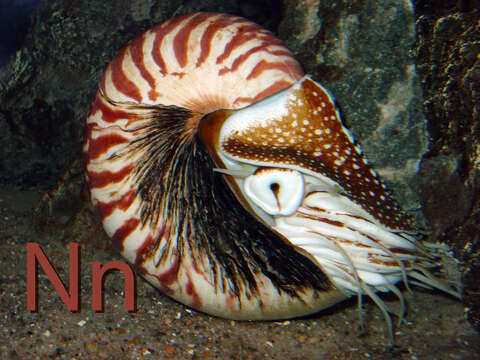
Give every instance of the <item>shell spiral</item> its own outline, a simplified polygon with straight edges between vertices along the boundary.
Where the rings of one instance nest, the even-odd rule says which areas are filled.
[[[353,294],[368,294],[383,310],[387,321],[386,305],[375,295],[375,291],[393,291],[404,301],[394,283],[411,277],[426,285],[450,291],[447,287],[429,275],[425,269],[434,264],[435,255],[412,237],[413,226],[410,218],[401,211],[341,121],[340,116],[328,91],[303,74],[301,67],[286,47],[268,31],[242,18],[218,13],[197,13],[172,18],[142,34],[127,44],[109,64],[101,80],[87,119],[84,151],[87,160],[86,171],[92,200],[100,215],[105,230],[122,254],[144,278],[178,301],[210,314],[237,319],[279,319],[309,314],[330,306]]]

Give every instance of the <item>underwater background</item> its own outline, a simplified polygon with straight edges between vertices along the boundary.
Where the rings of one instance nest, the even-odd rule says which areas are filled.
[[[260,1],[94,0],[34,0],[14,1],[0,0],[0,312],[1,320],[0,356],[7,359],[26,358],[98,358],[287,359],[473,359],[480,353],[480,264],[480,1],[376,1],[264,0]],[[172,301],[139,278],[137,282],[137,313],[127,313],[123,308],[123,280],[117,272],[109,275],[105,283],[105,311],[99,314],[91,309],[91,262],[120,260],[95,217],[86,192],[81,151],[85,119],[104,68],[125,43],[150,27],[173,16],[198,11],[225,12],[249,18],[278,35],[296,56],[306,72],[333,92],[345,122],[381,176],[385,179],[399,201],[429,233],[428,240],[447,244],[453,251],[441,270],[450,280],[464,287],[463,302],[437,292],[414,288],[413,295],[404,290],[410,307],[405,322],[395,328],[396,347],[389,350],[382,314],[370,300],[365,299],[365,329],[361,329],[355,298],[311,317],[280,322],[236,322],[203,315]],[[75,241],[81,245],[81,311],[71,314],[40,269],[38,313],[30,313],[26,307],[26,242],[38,242],[62,278],[68,279],[68,244]],[[395,308],[395,297],[388,294],[383,299]]]

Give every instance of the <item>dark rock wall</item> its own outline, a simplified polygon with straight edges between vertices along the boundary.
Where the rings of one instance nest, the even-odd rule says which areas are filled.
[[[420,194],[425,214],[433,230],[433,238],[451,245],[457,258],[462,265],[462,276],[467,317],[477,330],[480,330],[480,72],[480,1],[454,1],[436,2],[435,6],[430,2],[420,1],[416,3],[417,29],[416,56],[417,70],[422,82],[424,111],[428,121],[428,129],[430,136],[429,150],[422,160],[418,177]]]

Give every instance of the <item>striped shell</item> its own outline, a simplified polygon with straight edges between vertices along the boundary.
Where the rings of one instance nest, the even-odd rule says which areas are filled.
[[[410,234],[414,228],[410,218],[400,210],[348,131],[343,126],[331,95],[320,85],[304,75],[300,66],[286,47],[269,32],[244,19],[226,14],[198,13],[173,18],[149,30],[132,41],[113,59],[104,73],[87,119],[84,151],[87,158],[87,176],[92,200],[98,210],[107,233],[126,259],[151,283],[173,298],[204,312],[233,319],[279,319],[309,314],[332,305],[353,294],[369,294],[385,312],[386,307],[374,292],[392,290],[404,301],[394,283],[410,276],[425,284],[450,291],[438,281],[425,276],[434,256],[429,249],[421,247]]]

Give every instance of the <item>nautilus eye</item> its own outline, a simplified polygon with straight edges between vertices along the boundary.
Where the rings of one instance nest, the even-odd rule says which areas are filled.
[[[260,168],[253,174],[247,177],[244,181],[244,190],[246,195],[258,206],[271,215],[292,215],[300,205],[303,200],[304,190],[304,185],[303,176],[298,171],[279,168]]]
[[[304,74],[288,49],[268,31],[242,18],[218,13],[197,13],[172,18],[147,31],[127,44],[106,68],[87,119],[84,149],[90,193],[107,233],[124,257],[133,264],[142,276],[171,297],[206,313],[234,319],[282,319],[314,313],[353,295],[369,295],[380,307],[389,323],[388,308],[375,293],[379,291],[393,291],[403,303],[403,297],[395,283],[401,280],[407,285],[410,278],[424,286],[438,288],[457,296],[457,292],[428,273],[427,269],[437,264],[435,251],[416,240],[413,220],[400,209],[343,124],[332,96],[323,86]]]

